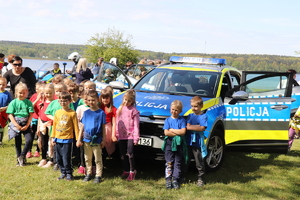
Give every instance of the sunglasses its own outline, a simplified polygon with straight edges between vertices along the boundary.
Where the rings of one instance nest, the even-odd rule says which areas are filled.
[[[12,65],[17,67],[18,66],[22,66],[22,63],[18,64],[14,64]]]

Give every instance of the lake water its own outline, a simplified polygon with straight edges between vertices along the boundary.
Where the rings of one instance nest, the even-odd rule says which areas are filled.
[[[24,67],[28,67],[32,69],[33,70],[37,70],[41,68],[43,65],[43,68],[48,69],[53,69],[53,64],[55,63],[59,63],[61,71],[63,72],[64,65],[63,64],[63,63],[67,63],[66,65],[66,69],[72,69],[73,65],[74,67],[74,62],[72,61],[59,60],[55,60],[37,59],[23,59],[23,65]]]

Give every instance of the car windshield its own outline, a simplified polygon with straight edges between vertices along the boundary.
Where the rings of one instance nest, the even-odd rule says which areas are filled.
[[[160,93],[169,93],[183,95],[181,94],[188,95],[199,95],[205,97],[214,97],[216,92],[217,83],[219,79],[220,73],[204,71],[200,71],[180,70],[160,68],[156,68],[150,72],[134,86],[134,90],[140,91]]]

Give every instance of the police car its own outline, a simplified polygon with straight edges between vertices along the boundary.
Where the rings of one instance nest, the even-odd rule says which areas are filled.
[[[207,167],[211,170],[215,170],[219,168],[223,160],[225,151],[225,147],[254,151],[266,151],[286,153],[288,149],[288,127],[292,106],[297,107],[299,101],[292,97],[292,92],[294,95],[298,92],[293,92],[292,77],[291,73],[261,72],[248,72],[244,73],[233,67],[227,66],[226,59],[171,56],[169,63],[159,66],[148,73],[132,87],[136,92],[136,106],[140,113],[140,136],[139,147],[156,149],[160,151],[163,143],[164,134],[163,127],[165,119],[170,116],[170,105],[172,101],[177,100],[182,101],[184,106],[181,115],[186,116],[192,112],[190,105],[190,99],[197,95],[202,97],[204,102],[203,111],[208,115],[208,126],[205,132],[206,142],[208,153],[206,160]],[[114,96],[114,103],[117,108],[122,102],[123,92]],[[285,80],[285,84],[281,83]]]

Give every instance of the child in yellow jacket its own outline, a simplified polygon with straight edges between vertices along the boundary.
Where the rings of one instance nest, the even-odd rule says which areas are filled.
[[[66,180],[73,180],[71,160],[72,150],[72,146],[74,139],[78,140],[78,134],[79,132],[77,116],[75,111],[70,108],[71,99],[71,95],[67,92],[63,91],[59,96],[59,102],[62,108],[56,111],[54,116],[53,125],[53,132],[51,137],[53,138],[52,142],[56,149],[56,154],[57,162],[61,171],[61,176],[57,179],[60,180],[66,178]],[[75,134],[75,139],[74,137]]]

